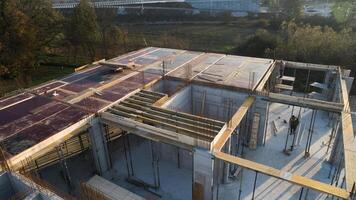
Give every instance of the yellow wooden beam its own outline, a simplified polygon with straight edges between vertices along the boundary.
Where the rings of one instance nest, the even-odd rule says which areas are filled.
[[[282,171],[262,164],[241,158],[230,155],[219,151],[215,151],[213,155],[217,158],[240,166],[269,176],[275,177],[288,182],[312,189],[317,191],[335,196],[344,199],[349,199],[349,192],[341,188],[335,187],[328,184],[313,180],[309,178],[297,175],[292,174],[288,172]]]
[[[264,87],[269,79],[272,73],[275,68],[275,63],[277,62],[273,62],[268,69],[261,80],[258,84],[256,88],[255,87],[255,91],[260,92],[262,92],[264,88]]]
[[[342,100],[344,104],[344,110],[341,114],[342,131],[343,145],[344,151],[345,173],[345,178],[346,188],[350,193],[351,191],[353,186],[356,181],[356,140],[354,136],[352,120],[350,112],[350,109],[348,93],[346,82],[341,76],[341,70],[338,72],[340,73],[341,95]]]
[[[153,106],[160,107],[166,102],[170,99],[169,98],[168,95],[166,95],[164,96],[158,100],[153,104]]]
[[[250,96],[245,99],[245,100],[241,106],[238,110],[222,129],[214,139],[212,143],[211,144],[211,149],[215,151],[221,151],[222,148],[232,133],[240,123],[250,107],[253,103],[256,97]]]

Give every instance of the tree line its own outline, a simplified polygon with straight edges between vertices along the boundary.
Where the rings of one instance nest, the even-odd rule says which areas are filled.
[[[190,44],[186,41],[188,36],[175,35],[171,33],[164,33],[158,36],[137,35],[133,37],[119,24],[120,20],[116,9],[100,9],[96,10],[91,7],[88,0],[81,0],[78,6],[74,9],[61,12],[53,10],[51,0],[1,0],[0,5],[0,76],[14,79],[19,87],[26,87],[31,81],[31,75],[42,63],[56,62],[60,64],[69,63],[75,65],[79,63],[85,63],[103,58],[110,58],[122,53],[152,44],[152,40],[158,41],[153,44],[164,47],[189,49]],[[314,63],[340,65],[356,70],[356,36],[350,25],[346,27],[345,23],[352,24],[352,17],[339,23],[334,18],[322,18],[318,17],[308,18],[300,16],[300,4],[292,8],[288,6],[282,7],[288,15],[282,16],[263,17],[259,19],[263,22],[263,29],[259,29],[252,35],[246,38],[242,38],[233,50],[227,50],[223,53],[229,53],[250,56]],[[266,0],[272,7],[275,2],[287,4],[291,0]],[[52,61],[53,55],[63,55],[59,61]],[[207,51],[216,51],[213,49],[203,49]],[[228,27],[234,25],[227,22]],[[202,38],[203,42],[209,38]],[[294,3],[300,2],[293,0]]]
[[[62,63],[77,63],[81,56],[85,58],[83,62],[93,61],[99,57],[109,57],[117,54],[121,51],[126,51],[125,46],[127,42],[127,33],[118,27],[114,22],[117,15],[115,10],[103,10],[97,13],[90,5],[88,0],[81,0],[78,6],[72,11],[67,13],[63,12],[61,13],[53,9],[51,0],[2,0],[0,3],[0,77],[13,78],[19,87],[26,87],[31,81],[31,75],[34,70],[42,64],[48,62],[49,56],[55,54],[66,55]]]

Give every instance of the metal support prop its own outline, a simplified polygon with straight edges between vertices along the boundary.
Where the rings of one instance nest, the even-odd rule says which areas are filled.
[[[317,113],[317,110],[313,110],[310,123],[308,134],[306,146],[305,151],[305,157],[309,157],[310,154],[309,150],[310,152],[311,141],[312,143],[312,138],[314,130],[315,121]]]
[[[287,150],[288,141],[289,135],[291,131],[291,130],[289,127],[288,130],[287,135],[284,148],[284,152],[288,151]]]
[[[300,193],[299,200],[303,199],[302,198],[304,187],[302,187]]]
[[[60,166],[62,170],[63,174],[63,177],[65,182],[67,186],[69,191],[71,192],[73,188],[72,182],[70,174],[66,160],[64,157],[62,149],[63,144],[60,144],[62,145],[56,147],[58,156],[60,160]]]
[[[240,177],[240,183],[239,187],[238,200],[241,200],[242,189],[242,185],[243,173],[243,169],[241,166]]]
[[[265,146],[267,134],[268,123],[269,117],[270,104],[271,103],[267,102],[267,108],[266,117],[265,124],[264,135],[263,142],[263,146]]]
[[[253,189],[252,200],[254,200],[256,186],[258,173],[259,172],[255,171],[255,176]]]
[[[124,149],[125,160],[126,162],[127,174],[129,178],[132,176],[134,176],[133,168],[132,163],[132,161],[129,154],[128,153],[126,141],[126,137],[123,137],[122,140],[123,145]]]
[[[132,176],[134,176],[133,164],[131,151],[131,147],[129,137],[129,135],[127,135],[127,139],[128,151],[129,158],[131,170]]]
[[[178,146],[177,149],[177,163],[179,170],[181,168],[180,157],[180,150]]]

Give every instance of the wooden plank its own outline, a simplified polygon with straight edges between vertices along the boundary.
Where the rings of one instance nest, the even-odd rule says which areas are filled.
[[[250,107],[251,107],[256,97],[250,96],[245,99],[245,100],[241,106],[233,116],[230,120],[218,134],[214,139],[212,143],[211,144],[211,150],[216,151],[221,151],[222,148],[232,133],[240,123]]]
[[[346,172],[345,181],[347,190],[351,192],[353,186],[356,181],[356,140],[354,136],[353,128],[352,119],[350,112],[350,108],[349,101],[348,92],[345,80],[341,78],[340,83],[341,84],[342,100],[344,104],[344,110],[341,115],[342,125],[342,133],[344,153],[345,171]]]
[[[118,105],[114,107],[116,111],[117,110],[123,111],[125,112],[143,116],[144,117],[151,118],[151,119],[167,123],[168,124],[176,125],[182,127],[182,128],[186,128],[193,131],[198,131],[204,133],[209,133],[205,135],[208,135],[213,136],[213,137],[218,133],[212,129],[208,128],[209,127],[198,126],[179,121],[180,120],[175,120],[169,117],[163,117],[152,114],[150,114],[144,111],[138,110],[128,107]]]
[[[318,82],[314,82],[309,85],[320,89],[328,89],[328,88],[327,84],[323,84]]]
[[[208,129],[213,129],[219,131],[221,130],[222,126],[219,126],[208,123],[197,119],[193,120],[183,117],[178,116],[174,114],[171,114],[165,113],[166,109],[156,110],[152,110],[151,107],[146,107],[124,101],[119,105],[126,105],[130,107],[135,108],[139,110],[146,111],[144,112],[150,113],[155,115],[164,117],[169,118],[173,118],[171,119],[177,120],[194,125],[204,126],[210,128]]]
[[[86,184],[91,187],[98,191],[102,194],[107,198],[111,200],[144,200],[144,198],[121,187],[97,175],[96,175],[90,179]]]
[[[172,129],[177,133],[189,136],[193,138],[199,139],[210,142],[215,137],[204,133],[193,131],[189,129],[172,124],[167,123],[157,120],[146,117],[139,115],[131,114],[127,113],[126,115],[129,115],[126,117],[130,118],[134,119],[134,120],[144,124],[160,126],[158,127],[164,127],[170,129]],[[123,114],[122,113],[122,111],[112,110],[110,111],[114,114],[116,113],[119,115]]]
[[[276,64],[275,60],[270,66],[269,68],[261,80],[258,84],[256,88],[255,89],[256,91],[261,92],[262,92],[264,88],[272,73],[275,67],[275,62]]]
[[[284,81],[288,81],[293,82],[295,81],[295,77],[287,76],[282,76],[280,79]]]
[[[277,84],[276,83],[275,88],[283,90],[287,90],[292,91],[293,90],[293,86],[284,84]]]
[[[341,188],[335,187],[328,184],[313,180],[309,178],[297,175],[292,174],[288,172],[279,170],[262,164],[241,158],[230,155],[219,151],[215,151],[214,154],[215,157],[228,162],[233,163],[245,168],[270,176],[278,178],[291,183],[299,185],[303,187],[309,188],[320,192],[332,195],[344,199],[349,199],[349,192]]]
[[[162,97],[153,104],[153,106],[160,107],[166,102],[170,99],[169,98],[168,95],[166,95]]]

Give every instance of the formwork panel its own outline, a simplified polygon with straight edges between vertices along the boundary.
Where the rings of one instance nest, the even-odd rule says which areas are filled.
[[[89,98],[84,98],[84,99],[76,103],[75,104],[84,108],[93,111],[91,112],[96,112],[105,106],[109,104],[104,102],[91,97],[87,97]]]
[[[51,83],[38,88],[34,89],[34,92],[38,94],[42,94],[48,91],[59,87],[64,85],[65,83],[57,81],[52,83]]]
[[[51,102],[52,100],[49,99],[44,97],[38,96],[35,97],[17,104],[14,106],[9,107],[2,110],[0,110],[0,126],[2,126],[6,124],[21,118],[31,113],[31,111],[36,109]]]
[[[13,104],[15,104],[26,99],[33,97],[33,95],[29,93],[22,93],[12,97],[6,98],[0,100],[0,109],[4,107],[9,106]]]

